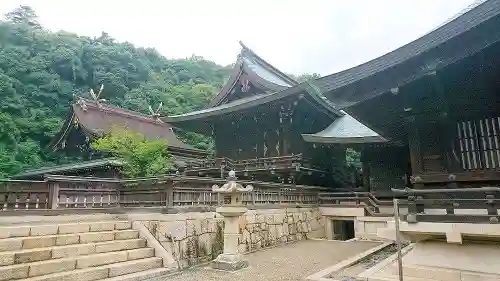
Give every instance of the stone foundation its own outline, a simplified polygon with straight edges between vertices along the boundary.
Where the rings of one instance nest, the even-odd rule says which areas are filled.
[[[224,225],[222,217],[213,212],[203,213],[165,214],[130,214],[129,219],[135,221],[141,221],[157,239],[168,252],[172,253],[180,268],[185,268],[197,264],[210,261],[216,259],[223,249],[223,233]],[[252,251],[289,242],[302,240],[310,238],[325,238],[324,219],[317,208],[281,208],[279,209],[270,209],[250,210],[239,219],[240,238],[238,247],[241,253]]]

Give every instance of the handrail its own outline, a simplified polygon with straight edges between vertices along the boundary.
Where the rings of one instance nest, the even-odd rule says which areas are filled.
[[[426,189],[420,190],[408,188],[401,190],[402,189],[397,189],[391,188],[391,191],[396,193],[405,194],[416,194],[437,193],[460,193],[481,192],[496,192],[500,191],[500,187],[482,187],[478,188],[465,188],[459,189],[461,188],[439,189]]]

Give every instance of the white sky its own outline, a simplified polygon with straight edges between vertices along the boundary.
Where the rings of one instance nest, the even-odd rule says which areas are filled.
[[[296,74],[316,72],[325,75],[351,67],[386,53],[423,35],[473,2],[473,0],[245,0],[163,0],[120,1],[116,0],[0,0],[0,13],[5,14],[20,5],[28,5],[34,8],[43,26],[55,31],[62,29],[82,35],[99,36],[103,30],[119,41],[128,41],[142,47],[154,47],[165,56],[171,58],[188,57],[195,54],[223,65],[231,64],[240,50],[237,40],[241,40],[263,58],[283,71]]]

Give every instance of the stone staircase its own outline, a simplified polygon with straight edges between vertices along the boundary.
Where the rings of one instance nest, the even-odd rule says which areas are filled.
[[[0,281],[9,280],[44,281],[81,281],[104,280],[110,281],[125,280],[134,281],[147,279],[167,273],[168,269],[163,267],[163,259],[155,256],[154,249],[147,247],[146,240],[140,238],[138,230],[133,230],[130,221],[102,221],[95,222],[55,223],[57,224],[0,226]]]

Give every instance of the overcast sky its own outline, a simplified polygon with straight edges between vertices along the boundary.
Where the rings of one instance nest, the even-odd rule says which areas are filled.
[[[473,2],[473,0],[244,0],[143,0],[139,1],[115,0],[0,0],[0,13],[4,14],[20,5],[28,5],[34,8],[44,26],[55,31],[62,29],[82,35],[99,36],[103,30],[120,41],[129,41],[139,46],[155,48],[166,57],[172,58],[187,57],[195,54],[224,65],[233,63],[239,51],[238,39],[242,41],[269,62],[285,72],[297,74],[315,72],[325,75],[351,67],[393,50],[423,35]]]

